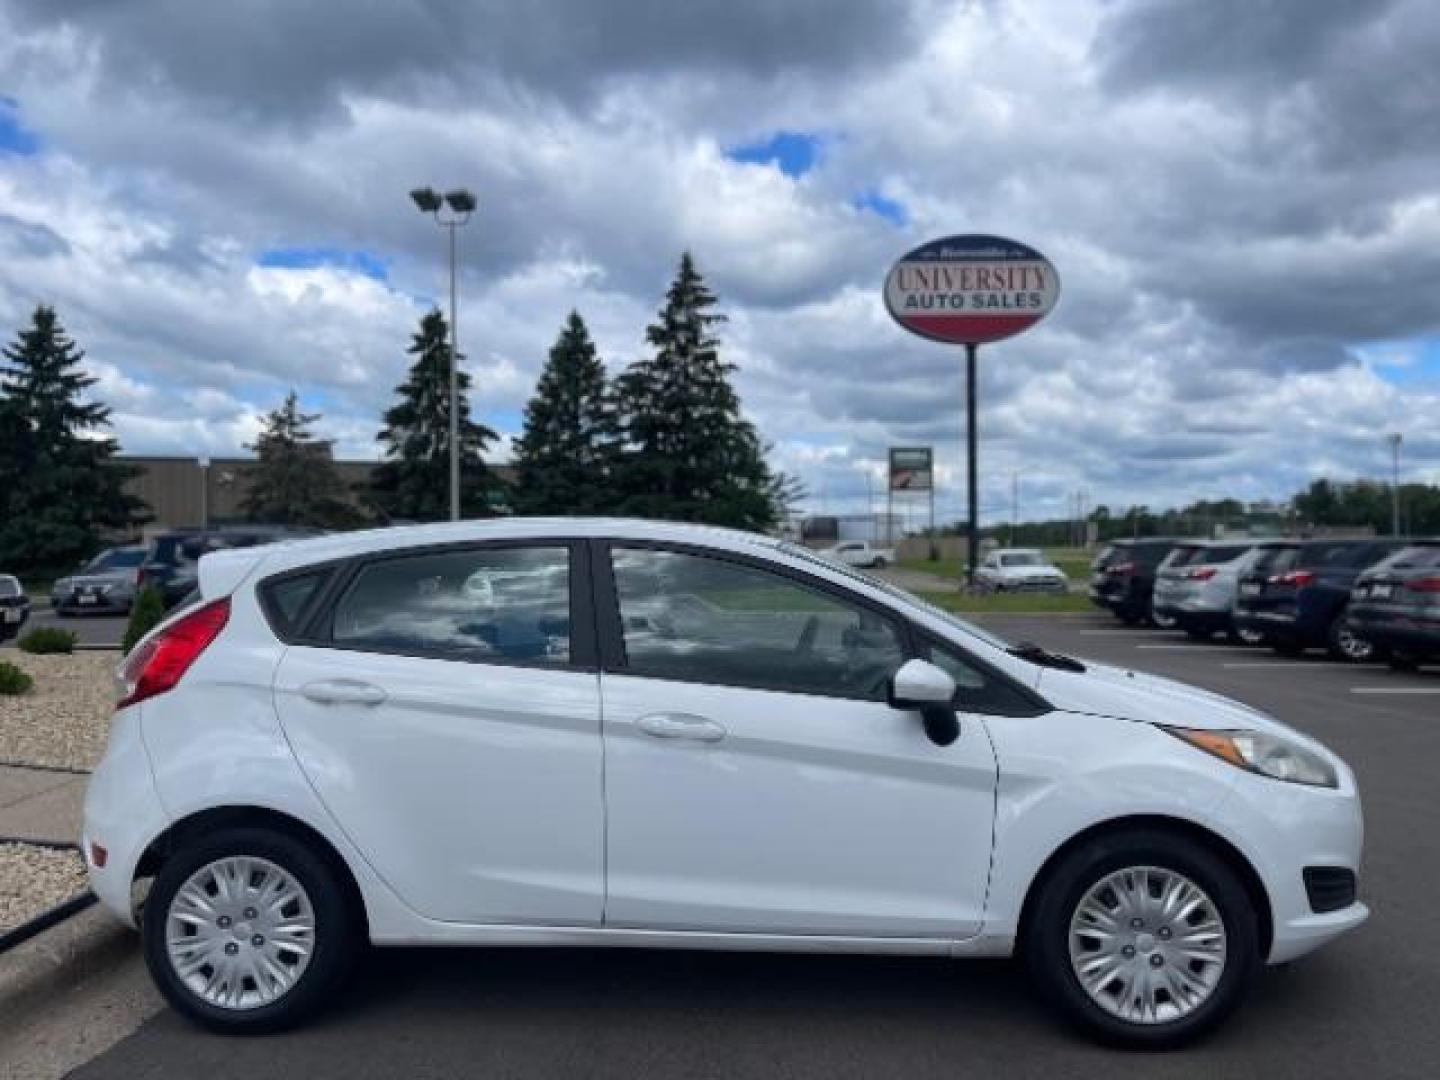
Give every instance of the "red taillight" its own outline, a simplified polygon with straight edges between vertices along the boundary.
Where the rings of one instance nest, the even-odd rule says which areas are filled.
[[[183,675],[226,625],[230,609],[229,598],[223,598],[205,605],[184,616],[153,637],[140,644],[126,659],[121,670],[121,678],[126,690],[116,708],[122,708],[173,689]]]
[[[1293,570],[1281,575],[1270,578],[1271,583],[1300,587],[1310,584],[1315,578],[1315,573],[1308,570]]]
[[[1129,575],[1135,573],[1137,568],[1135,562],[1122,562],[1106,568],[1107,572],[1119,575]]]
[[[1440,577],[1428,577],[1411,581],[1407,583],[1406,587],[1413,591],[1425,593],[1440,593]]]
[[[1203,581],[1207,581],[1213,578],[1217,572],[1216,568],[1212,567],[1201,567],[1189,571],[1187,575],[1188,580]]]

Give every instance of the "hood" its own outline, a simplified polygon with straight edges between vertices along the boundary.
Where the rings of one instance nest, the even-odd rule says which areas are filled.
[[[1283,734],[1311,742],[1280,722],[1238,701],[1169,679],[1087,661],[1085,673],[1073,673],[1045,667],[1036,688],[1059,710],[1210,730],[1247,729]]]

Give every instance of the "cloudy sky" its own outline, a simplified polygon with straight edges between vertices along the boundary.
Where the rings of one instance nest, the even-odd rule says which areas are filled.
[[[959,513],[963,363],[959,351],[906,335],[886,317],[879,288],[890,261],[926,238],[965,231],[1009,234],[1046,252],[1065,284],[1059,307],[1038,329],[981,351],[982,506],[987,517],[1008,517],[1012,473],[1019,473],[1022,517],[1063,513],[1068,492],[1086,489],[1092,503],[1171,505],[1202,496],[1284,497],[1315,475],[1382,475],[1389,467],[1384,432],[1403,430],[1408,475],[1440,482],[1440,9],[1430,0],[993,0],[975,3],[890,0],[427,0],[194,3],[189,0],[0,0],[0,330],[8,339],[37,302],[53,303],[85,349],[126,451],[234,454],[292,385],[345,456],[369,456],[417,317],[444,292],[443,236],[406,198],[416,184],[470,186],[482,210],[462,234],[461,341],[477,380],[476,407],[499,429],[513,434],[549,344],[571,306],[585,316],[612,371],[635,358],[682,249],[691,249],[731,315],[724,339],[748,413],[810,490],[813,510],[862,510],[888,444],[936,446],[944,517]]]

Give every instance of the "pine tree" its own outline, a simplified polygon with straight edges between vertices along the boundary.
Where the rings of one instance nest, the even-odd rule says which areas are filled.
[[[532,398],[526,407],[523,432],[515,447],[516,476],[511,501],[517,514],[585,515],[614,510],[611,474],[614,434],[605,372],[581,315],[573,310],[553,346]]]
[[[617,408],[623,447],[617,474],[622,512],[640,516],[713,523],[758,530],[773,527],[778,516],[776,483],[765,463],[762,444],[753,427],[741,415],[739,399],[729,381],[735,366],[721,360],[714,330],[725,318],[712,310],[717,302],[686,252],[656,322],[647,328],[647,338],[656,353],[635,363],[617,379]]]
[[[80,368],[84,354],[64,332],[51,306],[37,306],[30,327],[18,334],[15,342],[0,352],[0,465],[0,565],[23,572],[66,570],[96,551],[106,530],[126,530],[146,519],[143,503],[125,490],[125,485],[139,470],[113,461],[118,443],[102,433],[109,425],[110,409],[85,397],[96,381]]]
[[[374,470],[366,494],[367,500],[383,516],[392,520],[431,521],[449,518],[449,394],[450,350],[446,321],[437,309],[425,314],[407,352],[415,358],[405,382],[395,389],[400,401],[384,414],[384,426],[376,438],[385,447],[385,460]],[[458,378],[460,465],[460,501],[462,518],[493,515],[501,486],[486,467],[482,456],[486,445],[498,438],[493,430],[470,420],[467,393],[471,380],[462,368]]]
[[[317,414],[300,414],[297,395],[292,389],[280,407],[266,415],[262,432],[247,448],[255,451],[258,461],[240,508],[249,520],[266,523],[334,528],[359,524],[360,514],[346,499],[346,487],[334,463],[331,441],[314,438],[309,426],[321,417]]]

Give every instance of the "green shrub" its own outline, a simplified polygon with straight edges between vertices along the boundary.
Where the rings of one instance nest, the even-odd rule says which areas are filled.
[[[20,650],[32,654],[54,654],[59,653],[68,654],[73,652],[77,637],[73,632],[54,627],[41,626],[34,629],[20,638],[17,644]]]
[[[33,687],[33,680],[27,673],[12,663],[6,662],[0,662],[0,695],[15,696],[27,693]]]
[[[122,651],[127,654],[139,640],[164,618],[166,613],[162,594],[155,587],[147,585],[140,589],[132,605],[128,624],[122,639]]]

